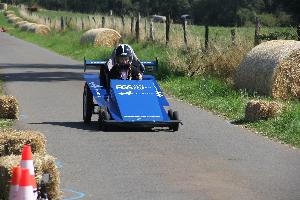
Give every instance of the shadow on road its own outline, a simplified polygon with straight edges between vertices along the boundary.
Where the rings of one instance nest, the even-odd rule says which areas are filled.
[[[6,82],[15,82],[19,81],[24,82],[42,82],[61,81],[66,81],[79,80],[83,80],[83,73],[69,72],[31,72],[27,71],[29,72],[19,73],[12,73],[0,74],[0,79],[5,81]]]
[[[97,122],[96,121],[89,123],[91,124],[86,124],[81,121],[77,122],[50,122],[32,123],[29,124],[44,124],[57,126],[61,126],[69,128],[73,128],[77,129],[90,131],[93,132],[102,132],[104,131],[100,130]],[[105,131],[104,132],[157,132],[161,131],[170,132],[169,130],[165,129],[156,129],[141,127],[129,127],[119,126],[116,126],[112,127],[107,127],[109,128]]]
[[[62,81],[83,80],[83,65],[72,65],[50,64],[14,64],[0,63],[0,69],[19,69],[17,73],[9,72],[11,73],[4,73],[0,74],[0,79],[1,79],[7,82],[25,81],[32,82],[41,82]],[[90,70],[96,70],[98,67],[89,67]],[[36,70],[40,68],[40,71]],[[66,71],[71,70],[73,71]]]
[[[33,69],[76,69],[83,70],[83,65],[75,65],[57,64],[45,64],[41,63],[33,64],[24,64],[12,63],[0,63],[0,68],[3,69],[10,69],[15,68],[20,69],[24,69],[28,68]],[[96,69],[96,67],[91,66],[91,69]]]

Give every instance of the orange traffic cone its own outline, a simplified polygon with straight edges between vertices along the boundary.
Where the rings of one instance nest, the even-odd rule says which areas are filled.
[[[31,148],[29,144],[23,146],[22,155],[22,159],[20,164],[22,168],[27,169],[29,169],[30,173],[30,175],[34,175],[34,168],[33,164]]]
[[[35,200],[34,198],[32,184],[32,179],[30,175],[29,169],[22,169],[20,182],[19,184],[19,188],[17,193],[16,200]]]
[[[19,188],[19,184],[21,176],[21,167],[19,166],[15,166],[17,167],[13,167],[12,172],[12,176],[10,188],[9,195],[9,200],[16,200],[16,196]]]
[[[34,167],[32,157],[31,146],[28,144],[23,146],[22,154],[21,167],[25,169],[29,169],[30,175],[31,176],[31,180],[33,188],[34,197],[38,198],[37,197],[37,187],[35,178]]]

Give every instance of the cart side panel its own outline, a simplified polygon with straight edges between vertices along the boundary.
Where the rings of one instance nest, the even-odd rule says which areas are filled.
[[[84,78],[86,81],[96,101],[99,106],[108,106],[105,100],[104,99],[107,95],[107,94],[106,90],[104,86],[100,84],[99,74],[84,74]]]

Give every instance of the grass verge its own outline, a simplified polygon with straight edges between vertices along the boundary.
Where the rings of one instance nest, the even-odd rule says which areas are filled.
[[[250,123],[243,122],[245,105],[251,99],[261,99],[265,97],[250,95],[242,92],[234,90],[231,84],[226,82],[221,79],[211,76],[197,76],[192,78],[171,73],[171,68],[167,52],[169,48],[153,43],[144,43],[140,44],[136,43],[132,40],[123,41],[131,44],[139,57],[143,60],[152,59],[159,56],[160,64],[160,71],[158,75],[162,87],[168,94],[192,104],[211,111],[232,121],[238,122],[242,125],[246,127],[257,131],[264,135],[279,141],[300,148],[300,105],[299,101],[295,101],[283,102],[286,108],[280,116],[274,119]],[[54,32],[47,36],[36,35],[32,33],[22,32],[6,22],[4,16],[0,14],[0,26],[8,27],[9,34],[52,50],[62,55],[81,61],[84,56],[91,59],[105,59],[111,54],[112,48],[94,48],[91,46],[80,46],[79,42],[82,32],[66,31],[62,33]]]

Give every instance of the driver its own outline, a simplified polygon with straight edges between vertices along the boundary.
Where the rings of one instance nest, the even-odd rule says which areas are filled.
[[[142,80],[142,75],[144,71],[144,67],[142,63],[138,60],[132,48],[127,44],[119,44],[116,48],[112,54],[112,55],[108,62],[109,77],[112,79],[134,80]]]

